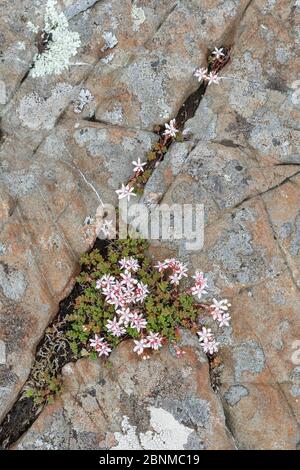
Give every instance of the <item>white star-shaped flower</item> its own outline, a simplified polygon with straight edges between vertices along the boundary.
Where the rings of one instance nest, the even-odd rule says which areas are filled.
[[[135,167],[134,168],[134,172],[144,172],[144,170],[143,166],[147,165],[145,164],[147,163],[142,163],[140,158],[139,157],[137,161],[132,161],[132,163]]]
[[[224,52],[222,51],[225,49],[221,48],[219,50],[216,46],[214,50],[212,53],[212,55],[216,56],[214,57],[219,60],[221,58],[225,56]]]
[[[198,68],[194,73],[194,75],[198,80],[200,82],[204,79],[208,78],[207,77],[207,72],[208,72],[206,68]]]
[[[176,123],[175,119],[172,119],[170,122],[165,124],[165,130],[163,134],[163,135],[167,137],[176,137],[176,134],[179,132],[177,128],[176,130]]]
[[[220,79],[219,75],[213,72],[210,72],[208,76],[207,75],[208,85],[209,85],[213,83],[218,84]]]

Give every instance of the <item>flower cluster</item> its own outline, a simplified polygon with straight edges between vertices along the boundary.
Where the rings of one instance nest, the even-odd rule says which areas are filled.
[[[191,291],[192,295],[193,295],[197,296],[200,301],[201,298],[203,293],[204,294],[208,292],[204,289],[207,287],[207,280],[202,272],[196,271],[195,275],[191,277],[196,280],[194,286],[192,286]]]
[[[211,355],[217,352],[218,352],[218,348],[219,344],[214,338],[214,336],[210,328],[207,328],[203,327],[202,330],[197,333],[199,336],[199,340],[203,349],[204,352]]]
[[[149,319],[146,300],[153,294],[146,283],[138,278],[139,271],[143,269],[139,260],[132,256],[123,256],[117,263],[119,267],[113,274],[104,274],[95,281],[95,289],[101,292],[107,306],[112,307],[114,312],[109,319],[106,318],[103,324],[103,331],[106,335],[107,341],[97,336],[90,340],[90,346],[101,356],[108,356],[112,346],[107,342],[114,338],[119,339],[131,336],[134,340],[133,351],[140,356],[144,354],[143,358],[147,358],[145,354],[145,350],[157,351],[168,338],[154,327],[154,332]],[[213,299],[213,303],[201,304],[197,303],[207,291],[208,282],[203,273],[197,270],[192,277],[194,281],[193,286],[180,293],[177,287],[182,279],[188,277],[188,269],[186,265],[174,258],[168,258],[154,266],[157,274],[157,283],[161,279],[162,284],[167,284],[166,290],[171,293],[170,301],[175,299],[179,307],[181,295],[185,299],[181,301],[194,303],[201,308],[221,327],[229,326],[230,316],[228,312],[230,305],[227,299],[219,300]],[[204,352],[209,355],[217,354],[219,345],[214,336],[211,329],[203,326],[198,332],[199,340]],[[182,357],[185,352],[175,343],[174,348],[178,358]],[[193,321],[197,320],[197,315]]]
[[[105,297],[107,304],[113,305],[115,309],[115,317],[111,320],[107,320],[105,327],[108,333],[113,336],[119,338],[127,334],[127,328],[133,329],[142,336],[140,340],[135,340],[134,350],[138,355],[142,354],[145,348],[150,348],[157,351],[162,344],[163,337],[157,333],[150,331],[144,334],[144,331],[147,327],[147,321],[143,314],[142,304],[149,293],[148,286],[134,277],[133,274],[139,270],[140,266],[137,259],[130,257],[124,257],[119,262],[121,271],[118,279],[110,274],[106,274],[96,281],[96,289],[100,290]],[[90,344],[96,351],[100,355],[106,354],[109,348],[108,343],[101,341],[95,334],[95,339],[90,340]]]
[[[139,182],[139,180],[145,172],[145,168],[144,168],[147,164],[147,162],[142,162],[140,157],[138,157],[137,160],[132,161],[132,165],[134,166],[133,171],[134,173],[130,180],[128,184],[122,184],[121,188],[115,191],[120,199],[126,198],[129,202],[132,196],[136,196],[134,185],[134,183]],[[158,148],[165,149],[165,145],[170,139],[175,138],[179,131],[176,127],[175,119],[172,119],[170,122],[165,124],[165,129],[163,133],[163,137],[161,143],[157,144]],[[188,130],[182,132],[182,138],[188,138],[189,134]],[[157,161],[154,166],[155,167],[158,165],[159,161]],[[147,181],[147,177],[143,182]],[[155,151],[154,153],[154,157],[155,159]],[[153,154],[151,151],[150,154]]]
[[[209,85],[213,83],[218,84],[220,79],[220,78],[217,73],[216,73],[212,71],[208,73],[208,70],[205,68],[198,68],[194,73],[194,75],[198,80],[200,83],[203,80],[207,81]]]
[[[90,339],[90,345],[95,349],[99,356],[99,357],[103,355],[106,356],[110,355],[109,354],[112,350],[109,346],[108,342],[103,339],[105,338],[99,338],[96,334],[94,339]]]
[[[220,328],[224,326],[229,326],[229,322],[231,318],[228,312],[228,309],[231,305],[227,299],[219,300],[213,299],[213,304],[209,306],[205,306],[207,310],[212,316],[213,320],[217,321]],[[205,353],[211,355],[218,352],[218,348],[219,344],[215,339],[213,334],[210,328],[203,327],[202,330],[197,333],[199,336],[199,340],[203,349]],[[191,277],[195,280],[195,284],[192,287],[190,291],[195,296],[200,300],[202,296],[202,294],[206,294],[207,292],[208,281],[207,280],[202,272],[196,271],[195,275]]]
[[[228,312],[228,310],[231,305],[226,298],[219,301],[213,298],[213,304],[208,307],[208,310],[214,320],[218,322],[219,327],[229,326],[229,322],[231,318]],[[210,328],[201,327],[203,328],[197,333],[199,337],[200,342],[204,352],[211,355],[218,352],[219,343],[216,340]],[[202,278],[202,273],[198,273],[198,278]],[[206,283],[205,279],[202,280]]]
[[[209,73],[207,68],[199,68],[194,72],[194,76],[198,79],[199,82],[206,81],[207,81],[208,85],[210,85],[213,83],[218,84],[221,78],[218,75],[215,71],[210,71]],[[213,58],[216,60],[220,60],[225,57],[225,53],[223,48],[218,49],[216,46],[214,50],[212,53]]]
[[[150,332],[146,337],[141,339],[142,340],[134,340],[135,345],[133,350],[139,355],[143,353],[146,348],[150,348],[154,350],[158,350],[162,345],[163,339],[164,338],[158,334],[160,333],[156,333]]]
[[[120,199],[126,198],[129,202],[132,196],[136,196],[136,191],[138,191],[139,183],[146,183],[151,173],[147,175],[144,167],[148,168],[147,166],[147,162],[142,162],[140,157],[138,157],[137,160],[132,161],[132,165],[134,166],[133,171],[134,173],[127,184],[122,184],[121,188],[115,191]],[[180,130],[176,128],[176,122],[173,118],[169,123],[165,123],[165,129],[159,142],[155,144],[153,148],[148,154],[152,156],[148,158],[148,163],[151,163],[152,160],[157,158],[157,160],[154,164],[154,168],[156,168],[163,156],[167,149],[166,144],[170,143],[171,139],[175,139]],[[181,136],[184,139],[188,139],[190,132],[188,129],[182,131]],[[138,183],[136,189],[134,186],[135,183]]]
[[[229,300],[225,299],[218,301],[215,299],[213,299],[213,303],[210,307],[210,312],[214,320],[218,322],[220,327],[225,326],[229,326],[229,322],[231,318],[228,312],[229,308],[232,305],[227,301]]]

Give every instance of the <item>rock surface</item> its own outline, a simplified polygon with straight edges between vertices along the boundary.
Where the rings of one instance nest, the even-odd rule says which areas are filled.
[[[298,363],[295,352],[300,334],[299,313],[300,302],[299,283],[300,250],[299,245],[299,130],[295,124],[299,119],[299,101],[296,92],[295,47],[297,8],[288,7],[286,2],[267,3],[257,1],[250,4],[235,33],[232,60],[222,72],[221,86],[209,87],[193,118],[185,124],[193,136],[192,142],[173,145],[165,160],[151,177],[146,187],[144,199],[148,206],[159,201],[169,203],[203,203],[205,210],[204,249],[199,252],[188,252],[180,241],[166,244],[163,256],[161,247],[153,246],[153,253],[157,258],[179,253],[193,269],[200,268],[209,275],[211,292],[230,298],[232,305],[232,335],[218,338],[223,345],[220,394],[230,429],[235,437],[238,448],[247,449],[299,448],[299,406]],[[283,20],[289,21],[290,28],[282,27]]]
[[[296,54],[299,47],[299,3],[293,0],[211,1],[105,0],[98,2],[87,0],[61,0],[59,4],[69,19],[70,29],[80,34],[81,46],[69,69],[62,74],[36,79],[29,74],[39,46],[36,34],[27,23],[43,26],[46,2],[25,0],[20,3],[5,1],[1,3],[0,123],[0,421],[11,407],[28,376],[36,347],[47,325],[57,312],[58,302],[72,290],[80,256],[90,245],[83,232],[85,217],[95,214],[101,198],[105,203],[116,204],[115,190],[132,174],[131,161],[140,156],[142,160],[156,138],[152,127],[174,118],[184,100],[198,87],[192,73],[197,66],[206,66],[207,51],[223,45],[232,46],[231,60],[222,71],[220,84],[209,86],[193,118],[185,124],[193,134],[190,141],[173,144],[163,162],[156,168],[145,189],[144,201],[149,202],[203,203],[205,207],[205,241],[203,250],[189,252],[182,243],[153,244],[152,252],[156,259],[173,252],[188,263],[191,269],[201,269],[209,274],[211,294],[229,297],[232,304],[232,333],[219,339],[223,346],[222,353],[220,400],[210,388],[207,363],[197,353],[196,344],[180,363],[166,350],[149,361],[138,362],[125,344],[113,356],[116,372],[108,371],[102,364],[83,361],[65,368],[66,392],[46,410],[16,445],[20,448],[108,448],[170,446],[175,443],[169,428],[176,430],[181,448],[295,449],[299,447],[300,399],[299,359],[300,263],[299,81]],[[82,89],[90,91],[91,99],[77,111]],[[105,33],[111,32],[118,42],[110,49],[105,47]],[[229,435],[225,425],[224,413],[233,438]],[[108,401],[113,392],[115,410]]]
[[[218,398],[211,390],[208,364],[194,335],[187,333],[183,335],[182,346],[187,354],[179,361],[174,350],[166,348],[143,362],[132,351],[132,342],[122,343],[110,357],[111,368],[102,361],[79,360],[76,364],[68,364],[63,368],[64,382],[64,394],[52,405],[47,407],[27,433],[16,444],[15,449],[110,449],[114,450],[135,449],[196,449],[235,449],[234,441],[226,428],[223,409]]]

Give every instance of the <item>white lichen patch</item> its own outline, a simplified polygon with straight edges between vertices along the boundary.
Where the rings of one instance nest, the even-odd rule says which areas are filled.
[[[45,51],[36,55],[34,62],[34,66],[31,72],[31,76],[35,78],[53,74],[58,75],[70,66],[70,59],[77,54],[77,51],[81,44],[79,33],[70,31],[68,21],[65,15],[57,10],[57,0],[48,0],[46,8],[46,12],[44,18],[44,29],[43,27],[44,36],[49,38]]]
[[[104,32],[102,36],[105,42],[105,44],[103,48],[100,50],[104,51],[108,49],[113,49],[118,43],[118,41],[115,35],[111,32]]]
[[[150,416],[151,414],[150,424],[153,430],[150,430],[145,433],[140,433],[140,440],[144,449],[155,450],[166,450],[170,449],[177,450],[183,450],[189,436],[193,431],[177,421],[172,414],[161,408],[150,407]]]
[[[121,450],[132,449],[137,450],[141,449],[148,450],[167,450],[171,449],[176,450],[184,450],[184,449],[189,437],[193,430],[185,426],[177,421],[172,414],[161,408],[150,407],[150,423],[151,429],[144,433],[137,433],[136,426],[130,425],[128,417],[124,416],[122,423],[122,432],[117,432],[113,434],[118,443],[119,444],[111,449],[113,450]]]
[[[86,89],[82,88],[79,93],[78,99],[77,99],[75,103],[74,112],[78,114],[81,113],[85,106],[87,106],[94,98],[94,97],[88,89]]]
[[[107,121],[115,125],[121,125],[123,121],[123,110],[121,106],[122,105],[116,104],[111,111],[106,111],[103,116],[104,121]]]
[[[143,8],[133,5],[132,7],[131,14],[133,22],[133,31],[138,31],[140,27],[140,25],[144,23],[146,19],[145,13],[143,9]]]
[[[112,447],[112,450],[141,450],[141,448],[136,431],[136,426],[130,425],[128,416],[123,416],[123,420],[121,424],[122,432],[114,432],[114,436],[119,445]]]
[[[38,94],[36,91],[24,96],[20,102],[17,112],[22,123],[26,127],[33,130],[44,129],[49,130],[53,127],[58,116],[68,102],[73,91],[72,86],[65,83],[59,83],[53,90],[50,96],[46,99]]]

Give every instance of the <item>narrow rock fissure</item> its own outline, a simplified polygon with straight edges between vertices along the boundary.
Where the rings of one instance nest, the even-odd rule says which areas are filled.
[[[87,11],[93,8],[94,7],[103,0],[86,0],[83,2],[78,2],[66,9],[64,13],[68,20],[70,20],[76,17],[80,14],[82,14]]]
[[[81,287],[77,282],[68,297],[60,302],[58,312],[55,318],[48,326],[36,349],[35,359],[29,376],[10,411],[6,415],[0,426],[0,449],[7,449],[17,442],[20,438],[31,426],[42,411],[49,397],[45,396],[41,397],[41,404],[37,403],[33,398],[26,393],[32,385],[37,385],[40,377],[39,373],[46,371],[50,368],[52,373],[54,371],[58,377],[64,365],[77,360],[71,349],[69,342],[63,335],[67,328],[68,324],[66,320],[67,315],[73,311],[76,298],[81,294]],[[202,82],[197,89],[188,96],[180,108],[175,119],[177,128],[182,131],[187,120],[193,117],[205,93],[207,86],[206,82]],[[158,151],[155,158],[151,161],[147,163],[146,169],[152,174],[155,170],[157,162],[163,160],[173,141],[166,142],[163,135],[164,127],[160,125],[153,128],[159,137],[158,144],[166,148],[165,152]],[[224,46],[223,48],[226,52],[226,59],[219,63],[210,63],[208,67],[209,71],[213,70],[217,72],[226,65],[230,57],[230,48]],[[97,239],[90,251],[97,249],[105,257],[109,241]],[[55,380],[53,384],[54,391],[58,384]],[[96,120],[92,117],[90,121]]]
[[[279,188],[284,185],[288,183],[293,183],[292,179],[298,175],[300,174],[300,170],[285,178],[280,182],[269,188],[261,192],[245,198],[237,204],[231,208],[230,209],[230,210],[239,208],[240,207],[245,203],[250,201],[254,199],[269,193],[270,192]]]

